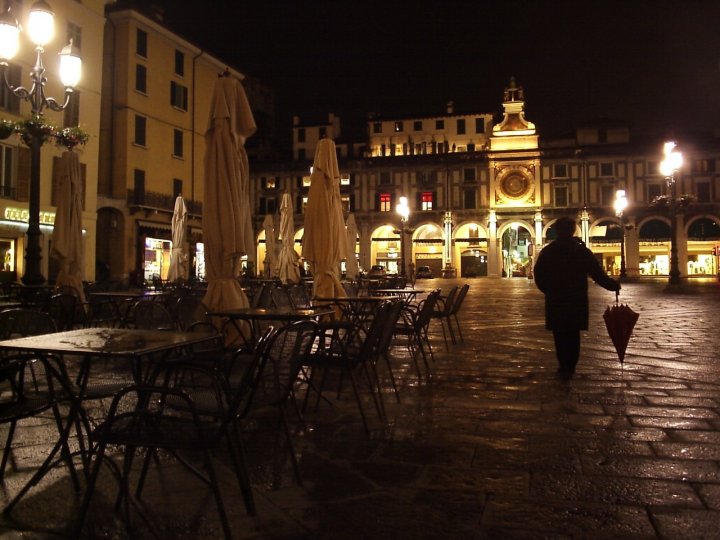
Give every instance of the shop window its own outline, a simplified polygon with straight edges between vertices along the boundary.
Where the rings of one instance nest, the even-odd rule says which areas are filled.
[[[15,239],[0,239],[0,263],[2,266],[2,271],[9,272],[15,271]]]
[[[144,94],[148,93],[147,92],[147,67],[141,64],[136,64],[135,77],[135,90]]]

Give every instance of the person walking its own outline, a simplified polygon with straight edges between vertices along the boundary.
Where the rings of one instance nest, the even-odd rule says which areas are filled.
[[[542,249],[534,268],[535,285],[545,294],[545,307],[546,329],[553,331],[557,359],[559,364],[558,373],[561,378],[568,379],[572,377],[579,359],[580,347],[580,330],[588,330],[589,309],[587,276],[589,276],[600,286],[610,291],[619,291],[621,287],[620,283],[606,274],[598,260],[579,238],[574,237],[576,223],[571,217],[561,217],[553,224],[558,238]]]

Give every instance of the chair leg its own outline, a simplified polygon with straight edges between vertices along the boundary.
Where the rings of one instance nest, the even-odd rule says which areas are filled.
[[[281,418],[289,452],[291,458],[291,462],[298,486],[302,486],[303,484],[297,459],[288,423],[284,404],[280,404]]]
[[[89,475],[87,482],[86,490],[81,504],[77,521],[70,537],[75,538],[79,538],[83,528],[86,516],[100,470],[106,446],[104,443],[100,443],[97,449],[96,458]]]
[[[230,540],[232,535],[219,487],[209,451],[206,449],[204,453],[205,466],[208,474],[209,484],[215,498],[218,511],[226,539]]]
[[[388,352],[387,351],[382,354],[385,360],[390,378],[396,398],[397,402],[399,403],[401,402],[398,389],[392,368]]]
[[[247,513],[250,515],[256,515],[256,508],[250,482],[246,459],[244,449],[238,431],[236,424],[231,427],[232,433],[228,433],[227,437],[228,448],[238,483],[242,493]]]
[[[355,378],[352,373],[352,371],[348,371],[349,377],[351,381],[352,385],[353,391],[355,395],[361,417],[366,434],[369,436],[370,432],[366,417],[362,405],[361,398],[359,394]]]
[[[17,420],[11,420],[7,436],[1,463],[0,464],[0,480],[4,480],[4,474],[6,467],[8,461],[12,451],[12,443],[17,422]]]
[[[461,326],[457,317],[457,315],[455,315],[453,316],[457,327],[461,343],[462,342],[464,342],[464,338],[462,333]]]

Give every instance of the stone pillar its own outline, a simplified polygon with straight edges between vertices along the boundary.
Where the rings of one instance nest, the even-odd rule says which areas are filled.
[[[639,231],[634,218],[629,218],[625,224],[625,243],[626,273],[629,278],[636,278],[640,276],[639,261]]]
[[[501,259],[501,252],[498,248],[497,227],[497,216],[494,210],[491,210],[489,214],[488,235],[488,277],[500,277]]]

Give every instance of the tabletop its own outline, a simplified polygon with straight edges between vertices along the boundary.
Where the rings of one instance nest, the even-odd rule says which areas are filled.
[[[126,299],[133,298],[137,299],[144,298],[152,298],[166,296],[168,293],[164,291],[129,290],[128,290],[124,291],[97,291],[89,293],[89,296],[101,298],[122,299]]]
[[[253,307],[214,311],[209,311],[207,315],[215,317],[223,317],[233,319],[258,320],[280,320],[284,321],[297,320],[334,314],[334,310],[328,307],[318,306],[319,307],[293,309],[283,308],[257,308]]]
[[[80,329],[0,341],[0,350],[7,350],[91,356],[115,356],[138,357],[175,348],[206,342],[217,338],[217,334],[198,332],[176,332],[153,330],[110,328],[86,328]]]

